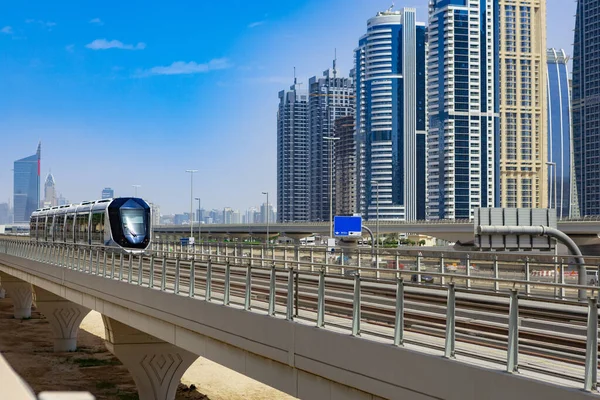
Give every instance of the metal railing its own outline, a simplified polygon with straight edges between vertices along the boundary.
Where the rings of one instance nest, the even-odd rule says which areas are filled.
[[[301,260],[275,259],[272,254],[251,255],[235,254],[174,252],[158,249],[137,255],[112,252],[108,247],[82,245],[55,245],[13,240],[0,240],[0,252],[76,271],[201,300],[251,310],[291,321],[298,318],[313,321],[316,327],[322,328],[330,324],[348,330],[349,334],[359,337],[374,334],[388,340],[398,347],[405,344],[407,287],[423,287],[418,278],[415,283],[413,277],[424,272],[418,269],[422,258],[416,257],[417,271],[394,269],[386,271],[370,267],[342,265]],[[507,372],[514,373],[519,371],[519,311],[531,312],[529,305],[525,308],[519,303],[523,299],[535,299],[529,292],[532,286],[540,287],[550,293],[560,293],[562,303],[577,307],[583,312],[587,309],[585,344],[585,352],[580,363],[584,365],[583,388],[588,391],[595,390],[597,385],[598,347],[598,287],[577,285],[561,282],[534,282],[500,277],[497,258],[492,261],[492,276],[469,275],[468,263],[465,275],[444,270],[445,261],[441,259],[441,272],[427,271],[440,285],[429,286],[435,294],[446,298],[445,315],[434,318],[437,329],[443,331],[444,345],[440,350],[444,357],[454,358],[456,354],[457,334],[457,292],[492,296],[508,300],[506,339],[506,356],[502,362]],[[577,293],[580,289],[588,291],[587,304],[577,303]],[[487,287],[486,292],[474,286]],[[418,318],[411,312],[410,318]]]

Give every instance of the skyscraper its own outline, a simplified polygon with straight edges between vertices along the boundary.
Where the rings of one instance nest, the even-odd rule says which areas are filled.
[[[499,0],[499,13],[498,24],[500,28],[499,54],[500,110],[500,148],[495,150],[500,151],[500,190],[502,207],[515,207],[532,208],[547,207],[548,194],[547,187],[547,106],[546,93],[547,89],[546,36],[546,0]]]
[[[355,51],[356,87],[356,105],[357,155],[359,163],[357,185],[359,211],[369,219],[412,220],[424,218],[426,197],[425,172],[426,168],[425,139],[427,127],[426,114],[426,78],[425,69],[426,55],[425,24],[416,21],[416,9],[407,8],[393,12],[391,8],[368,20],[366,34],[360,38],[358,47]]]
[[[101,198],[104,199],[114,198],[114,191],[112,188],[108,187],[107,187],[102,190]]]
[[[597,48],[600,44],[600,31],[598,27],[600,20],[600,8],[597,0],[578,0],[577,7],[574,42],[572,96],[573,147],[575,172],[580,211],[581,215],[600,215],[600,158],[598,153],[600,148],[600,76],[597,69],[600,64],[600,53]]]
[[[277,117],[277,207],[281,211],[279,215],[280,222],[309,221],[309,145],[308,112],[308,96],[306,92],[299,90],[296,78],[289,91],[279,91],[279,100],[280,100]]]
[[[335,137],[339,138],[335,147],[334,171],[335,181],[335,215],[352,215],[356,212],[356,191],[357,153],[355,135],[355,117],[351,115],[335,119]]]
[[[497,15],[497,0],[431,0],[429,12],[428,44],[428,103],[429,117],[428,150],[428,219],[441,219],[473,218],[473,209],[479,207],[497,207],[495,189],[498,184],[495,171],[500,166],[494,162],[498,126],[497,77],[497,37],[494,29]]]
[[[55,182],[53,175],[49,172],[45,181],[44,188],[44,207],[52,207],[58,205],[56,189]]]
[[[310,132],[309,161],[309,180],[310,184],[309,195],[310,199],[309,208],[311,221],[330,221],[330,186],[332,158],[335,151],[335,143],[324,138],[334,137],[334,122],[336,118],[349,115],[354,115],[354,79],[346,77],[338,77],[334,60],[333,69],[327,69],[320,78],[312,77],[309,81],[309,128]],[[333,184],[331,190],[333,204],[335,204]]]
[[[569,59],[564,50],[548,49],[547,54],[548,76],[548,162],[553,163],[548,171],[548,184],[549,208],[556,208],[558,217],[563,218],[578,214],[577,200],[573,193],[574,186],[572,158],[572,141],[570,103],[569,76],[567,63]]]
[[[40,178],[41,156],[41,141],[38,145],[36,154],[21,159],[14,162],[14,223],[24,223],[28,222],[31,215],[40,205]]]

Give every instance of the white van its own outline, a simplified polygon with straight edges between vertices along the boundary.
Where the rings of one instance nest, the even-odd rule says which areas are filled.
[[[598,271],[594,271],[588,270],[586,272],[586,284],[589,286],[598,286],[599,279],[598,276]]]

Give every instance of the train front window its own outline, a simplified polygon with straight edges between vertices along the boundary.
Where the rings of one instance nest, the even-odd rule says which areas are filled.
[[[125,234],[129,233],[134,237],[145,234],[144,211],[143,209],[126,209],[122,210],[121,209],[123,228]]]

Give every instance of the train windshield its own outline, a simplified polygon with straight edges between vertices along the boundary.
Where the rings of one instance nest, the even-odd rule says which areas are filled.
[[[128,233],[135,237],[139,235],[144,235],[145,233],[144,213],[144,209],[122,209],[121,211],[123,227],[124,233]]]

